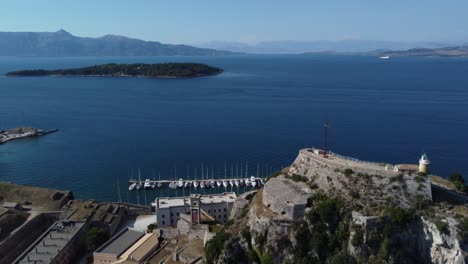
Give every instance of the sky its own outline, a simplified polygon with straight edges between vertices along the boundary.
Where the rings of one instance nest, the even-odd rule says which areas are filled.
[[[62,28],[77,36],[94,37],[110,34],[177,44],[184,43],[189,44],[213,41],[233,41],[253,44],[263,41],[286,40],[333,40],[356,39],[412,42],[417,41],[455,42],[468,40],[468,0],[322,0],[233,0],[140,0],[136,1],[124,0],[48,0],[44,1],[28,0],[2,0],[0,4],[0,31],[56,31]]]

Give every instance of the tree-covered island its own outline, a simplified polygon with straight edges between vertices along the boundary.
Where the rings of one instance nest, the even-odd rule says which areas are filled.
[[[4,75],[11,77],[32,76],[102,76],[121,77],[125,76],[140,77],[176,78],[189,78],[206,76],[219,74],[223,72],[222,69],[204,64],[196,63],[172,63],[150,64],[116,64],[113,63],[79,68],[48,70],[41,69],[27,70],[23,70],[10,72]]]

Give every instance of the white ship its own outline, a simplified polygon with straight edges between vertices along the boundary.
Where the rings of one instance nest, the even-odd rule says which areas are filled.
[[[382,59],[388,59],[391,57],[389,56],[382,56],[378,58]]]

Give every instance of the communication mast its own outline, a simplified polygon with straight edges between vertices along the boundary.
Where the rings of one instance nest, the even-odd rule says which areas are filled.
[[[328,153],[328,129],[329,125],[328,124],[328,120],[325,120],[324,125],[325,134],[324,135],[324,147],[323,151],[324,149],[323,156],[326,157],[327,157]]]

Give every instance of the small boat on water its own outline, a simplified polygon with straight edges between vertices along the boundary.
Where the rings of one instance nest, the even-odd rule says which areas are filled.
[[[128,189],[131,191],[136,188],[137,183],[136,185],[136,183],[132,183],[129,187]]]
[[[230,179],[229,184],[231,187],[234,187],[234,182],[235,181],[231,180]]]
[[[252,187],[255,187],[257,184],[256,180],[254,176],[251,176],[251,179],[250,179]]]
[[[145,189],[149,189],[151,186],[151,184],[150,179],[145,179],[144,186]]]
[[[217,187],[221,187],[222,183],[220,180],[217,180],[216,183]]]
[[[250,186],[251,184],[250,183],[250,179],[246,178],[244,181],[246,186]]]
[[[153,181],[151,183],[151,187],[153,190],[156,186],[156,183],[154,171],[153,169]]]
[[[163,183],[162,185],[160,174],[159,172],[159,176],[157,186],[158,188],[162,187]]]
[[[391,57],[389,56],[382,56],[378,58],[382,59],[388,59]]]
[[[187,183],[187,188],[190,188],[192,186],[192,182],[190,181],[185,182]]]
[[[200,188],[204,189],[205,187],[205,182],[203,181],[201,181],[200,186]]]
[[[183,187],[186,188],[190,187],[187,185],[189,185],[189,181],[187,181],[185,182]]]
[[[242,187],[244,184],[244,180],[243,179],[239,179],[239,183]]]
[[[182,188],[184,185],[183,179],[179,179],[177,185],[177,187]]]
[[[239,180],[237,179],[234,180],[234,184],[237,188],[239,185]]]
[[[143,185],[141,181],[140,170],[139,168],[138,171],[138,180],[139,180],[136,186],[136,189],[139,190],[140,190]]]
[[[228,184],[228,181],[224,180],[223,179],[222,184],[224,187],[225,188],[227,188]]]
[[[170,183],[170,188],[175,189],[176,189],[178,184],[176,183],[178,182],[174,181]]]
[[[209,182],[211,188],[215,188],[215,181],[214,180],[210,180],[210,184]]]

